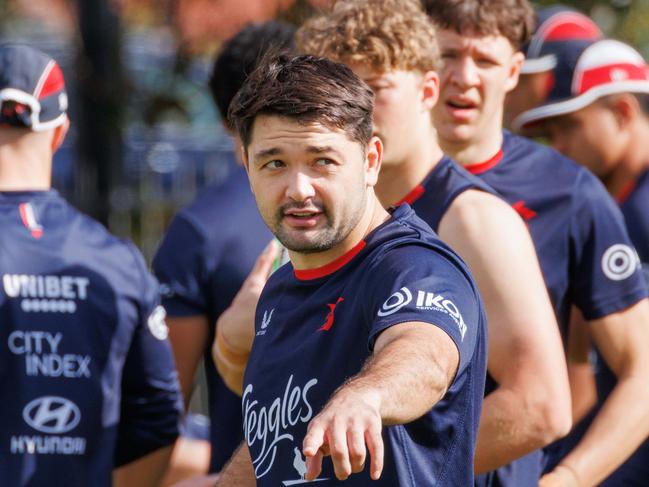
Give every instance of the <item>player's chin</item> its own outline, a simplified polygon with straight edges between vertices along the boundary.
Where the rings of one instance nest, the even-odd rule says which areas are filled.
[[[292,251],[307,254],[321,252],[328,250],[335,246],[337,243],[330,238],[329,231],[312,229],[311,230],[287,232],[278,237],[281,243],[288,249]]]

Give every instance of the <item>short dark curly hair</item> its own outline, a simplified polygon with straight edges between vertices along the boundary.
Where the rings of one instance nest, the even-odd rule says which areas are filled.
[[[307,55],[293,56],[292,55],[267,56],[260,64],[256,71],[250,75],[231,103],[229,110],[229,123],[238,133],[245,149],[250,143],[254,121],[258,115],[276,115],[295,120],[301,123],[318,123],[324,126],[345,131],[351,140],[358,141],[364,149],[372,136],[374,95],[371,89],[345,65],[324,58]]]
[[[293,52],[295,44],[294,39],[295,27],[290,24],[279,21],[270,21],[262,23],[253,23],[246,26],[238,33],[223,44],[215,60],[209,83],[209,87],[223,121],[228,129],[233,129],[228,125],[227,116],[229,105],[249,74],[253,72],[260,60],[269,50]]]
[[[536,16],[533,9],[528,0],[422,0],[425,11],[431,18],[436,27],[455,30],[458,34],[501,35],[507,38],[515,49],[519,50],[529,39],[536,25]]]

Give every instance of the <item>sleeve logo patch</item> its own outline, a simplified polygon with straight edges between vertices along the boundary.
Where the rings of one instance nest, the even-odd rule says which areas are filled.
[[[417,310],[426,311],[434,311],[443,313],[449,315],[455,322],[460,332],[462,341],[467,330],[467,326],[457,306],[450,300],[439,294],[418,290],[415,305]],[[407,305],[413,300],[413,295],[407,287],[403,287],[391,295],[383,304],[378,312],[378,317],[383,317],[391,315],[395,313]]]
[[[602,269],[606,277],[614,281],[621,281],[633,275],[640,265],[639,259],[634,249],[624,244],[614,244],[607,249],[604,253],[601,261]]]
[[[151,314],[148,319],[147,325],[151,333],[155,338],[159,340],[163,340],[167,339],[169,331],[165,321],[166,316],[166,312],[164,308],[160,305],[158,305]]]
[[[378,316],[383,317],[391,315],[395,313],[402,308],[407,305],[412,301],[412,294],[407,287],[403,287],[398,291],[397,291],[390,296],[383,304],[378,312]]]

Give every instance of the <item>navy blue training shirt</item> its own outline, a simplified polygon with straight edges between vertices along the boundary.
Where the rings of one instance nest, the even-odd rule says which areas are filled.
[[[536,248],[544,278],[564,337],[569,323],[570,305],[576,305],[587,320],[594,320],[624,309],[648,295],[620,210],[601,184],[589,171],[549,148],[505,131],[502,152],[488,163],[466,167],[469,171],[481,178],[509,202],[526,221]]]
[[[448,157],[444,156],[429,173],[419,185],[412,189],[402,201],[411,205],[416,214],[423,220],[436,232],[442,219],[446,212],[458,196],[466,190],[479,190],[494,194],[496,192],[480,179],[468,172]]]
[[[15,486],[64,485],[70,487],[111,486],[113,468],[173,443],[177,437],[182,405],[176,371],[167,337],[164,309],[158,304],[158,286],[135,247],[109,234],[104,227],[72,208],[54,191],[0,192],[0,354],[0,484]]]
[[[616,197],[627,225],[630,237],[641,261],[646,280],[649,274],[649,171],[646,171],[633,181]],[[637,449],[635,453],[601,484],[604,487],[615,487],[621,485],[643,485],[649,478],[649,439]],[[604,360],[598,355],[595,375],[598,392],[598,408],[601,406],[617,383],[617,379]]]
[[[534,243],[546,284],[564,339],[567,335],[571,305],[577,306],[589,321],[623,310],[648,296],[648,292],[620,211],[597,178],[588,171],[550,148],[505,131],[502,150],[487,162],[465,167],[486,182],[508,201],[527,223]],[[478,479],[478,485],[536,486],[543,467],[541,452],[534,452],[522,459]],[[551,453],[547,467],[551,468],[567,451],[563,446],[576,443],[576,435],[572,434],[550,447]],[[578,433],[583,433],[584,428],[577,428]]]
[[[208,187],[200,193],[192,204],[180,212],[173,220],[154,259],[153,266],[163,290],[162,301],[170,317],[183,317],[201,315],[208,317],[211,333],[218,317],[228,307],[252,268],[256,259],[272,238],[258,211],[245,171],[242,167],[236,167],[228,179],[221,185]],[[212,451],[210,471],[219,471],[229,459],[242,440],[240,398],[225,385],[218,374],[210,353],[211,339],[204,353],[205,372],[207,380]]]
[[[370,481],[368,468],[342,482],[336,481],[330,459],[325,457],[322,473],[316,481],[320,485],[380,486],[471,485],[473,478],[473,457],[483,394],[486,369],[486,322],[477,289],[465,265],[414,213],[408,204],[397,207],[390,219],[372,232],[351,251],[328,265],[318,269],[296,272],[289,263],[270,277],[257,306],[256,335],[245,376],[242,402],[244,435],[253,461],[258,487],[304,484],[305,462],[301,450],[308,423],[323,407],[336,389],[348,378],[357,374],[372,352],[376,337],[386,328],[405,322],[424,322],[443,329],[458,347],[460,359],[458,372],[444,397],[428,412],[414,422],[384,428],[385,466],[380,482]]]

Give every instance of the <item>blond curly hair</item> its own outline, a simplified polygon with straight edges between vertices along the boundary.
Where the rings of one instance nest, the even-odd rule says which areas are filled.
[[[440,65],[439,51],[433,25],[423,10],[419,0],[339,0],[330,13],[308,20],[296,33],[297,48],[303,53],[326,57],[341,63],[362,65],[380,73],[395,70],[427,72],[437,70]]]

